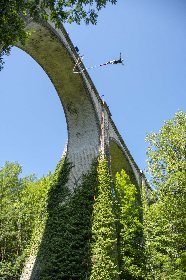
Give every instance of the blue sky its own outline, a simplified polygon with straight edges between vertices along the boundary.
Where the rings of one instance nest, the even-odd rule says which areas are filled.
[[[99,93],[103,95],[111,111],[113,119],[136,162],[141,169],[145,169],[146,151],[146,145],[144,139],[147,132],[158,131],[166,120],[172,118],[175,112],[179,110],[186,111],[186,0],[119,0],[116,6],[108,5],[106,9],[102,10],[99,15],[97,26],[74,25],[65,25],[68,32],[75,46],[77,45],[84,57],[84,62],[87,67],[105,62],[119,57],[121,51],[126,65],[112,65],[90,70],[89,73]],[[0,142],[0,166],[4,165],[5,161],[18,161],[23,167],[23,176],[34,172],[39,176],[46,175],[49,170],[53,171],[62,153],[67,137],[67,128],[63,110],[56,92],[50,80],[38,64],[28,55],[17,48],[13,48],[10,56],[5,58],[5,68],[0,74],[0,129],[1,133]]]

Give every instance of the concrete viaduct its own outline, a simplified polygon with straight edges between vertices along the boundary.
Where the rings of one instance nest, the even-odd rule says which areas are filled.
[[[59,96],[65,113],[68,133],[67,158],[75,166],[71,169],[69,186],[73,189],[76,184],[80,181],[82,174],[86,174],[90,167],[93,161],[98,155],[101,148],[108,154],[111,160],[111,169],[113,174],[119,171],[123,168],[134,179],[138,185],[142,185],[140,181],[144,179],[137,165],[131,155],[128,149],[111,118],[111,114],[106,104],[103,102],[82,62],[78,66],[79,74],[74,74],[73,69],[79,58],[79,56],[75,49],[73,44],[63,26],[57,29],[51,21],[39,23],[33,22],[30,18],[27,21],[27,29],[33,31],[25,46],[18,46],[29,54],[44,70],[51,80]],[[102,138],[102,144],[100,138]]]
[[[73,44],[63,26],[57,29],[51,21],[38,23],[34,22],[29,18],[27,21],[27,30],[34,30],[24,46],[16,45],[32,56],[44,70],[52,82],[58,94],[65,113],[68,133],[68,140],[66,153],[68,161],[73,164],[70,174],[69,183],[69,187],[73,192],[73,189],[81,180],[82,175],[88,172],[94,159],[98,157],[100,150],[109,157],[110,165],[110,169],[113,175],[118,171],[124,169],[129,175],[134,183],[139,187],[146,181],[144,176],[141,172],[134,160],[111,118],[111,114],[105,102],[103,102],[82,62],[78,66],[79,74],[74,74],[73,69],[79,58],[79,56],[75,49]],[[33,279],[31,276],[35,261],[35,256],[30,256],[20,280],[29,280]]]

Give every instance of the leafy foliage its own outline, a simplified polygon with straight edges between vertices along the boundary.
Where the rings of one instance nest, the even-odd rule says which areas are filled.
[[[139,257],[139,236],[140,230],[139,213],[136,203],[137,198],[135,188],[131,183],[127,175],[122,171],[121,175],[117,174],[116,187],[115,191],[109,172],[107,161],[100,156],[99,162],[93,165],[90,173],[83,177],[82,182],[72,193],[68,187],[68,177],[72,166],[65,159],[61,160],[57,166],[55,173],[39,180],[32,176],[20,179],[21,167],[17,164],[7,163],[0,173],[1,185],[1,215],[0,219],[1,225],[1,250],[0,275],[3,280],[18,280],[25,261],[28,255],[37,255],[36,266],[40,270],[36,272],[42,280],[55,279],[111,279],[129,279],[125,275],[135,276],[139,279],[140,272],[139,259],[135,262],[134,257]],[[129,267],[127,271],[125,267],[126,263]]]
[[[51,19],[58,23],[66,21],[70,23],[75,22],[79,24],[83,18],[87,24],[89,23],[96,24],[97,20],[98,12],[99,11],[104,7],[106,7],[107,3],[109,2],[113,4],[116,4],[117,0],[62,0],[64,1],[56,0],[48,0],[50,1],[45,1],[42,3],[43,7],[50,7],[52,13],[51,14]]]
[[[92,240],[91,244],[92,262],[92,267],[90,279],[91,280],[95,279],[100,280],[111,280],[118,279],[119,277],[118,263],[117,256],[115,218],[113,211],[113,197],[112,193],[111,180],[108,167],[107,161],[101,157],[99,161],[98,168],[98,182],[99,182],[96,193],[94,207],[93,211],[92,226]]]
[[[186,127],[186,114],[182,112],[177,112],[172,120],[165,122],[159,133],[151,133],[147,138],[149,143],[148,154],[147,152],[148,158],[149,170],[152,175],[152,182],[157,194],[157,202],[145,207],[145,211],[146,229],[145,233],[146,239],[146,248],[148,263],[148,279],[186,279],[186,237],[185,233],[186,223],[186,169],[185,159]]]
[[[36,267],[40,267],[38,273],[41,280],[60,279],[79,279],[100,280],[129,279],[184,280],[186,276],[186,238],[185,234],[186,222],[185,146],[186,116],[183,112],[178,112],[171,121],[166,122],[159,133],[153,133],[148,135],[149,148],[148,153],[149,170],[152,175],[152,181],[155,191],[151,193],[151,197],[147,199],[146,188],[142,185],[142,196],[143,208],[142,210],[139,190],[132,182],[123,169],[120,174],[116,175],[115,185],[110,175],[107,161],[101,155],[98,161],[92,167],[91,172],[82,178],[82,183],[73,192],[69,190],[69,173],[72,166],[64,159],[60,161],[54,174],[38,180],[33,176],[20,179],[21,167],[16,163],[7,163],[0,171],[0,277],[4,280],[18,280],[26,257],[30,254],[37,254]]]
[[[137,193],[136,188],[131,182],[129,178],[124,171],[117,175],[117,186],[115,192],[112,185],[112,181],[109,173],[108,164],[106,160],[100,157],[98,164],[94,164],[90,173],[83,177],[81,186],[79,186],[71,193],[68,187],[68,177],[71,167],[69,163],[65,161],[62,165],[59,164],[54,175],[49,193],[47,210],[48,216],[36,263],[36,267],[40,267],[40,271],[37,272],[42,280],[53,279],[110,279],[142,279],[142,266],[140,263],[143,259],[140,254],[142,253],[141,244],[141,233],[142,227],[140,221],[140,208],[137,204]],[[113,204],[116,191],[117,206]],[[120,230],[116,231],[116,218],[118,222],[117,227]],[[119,274],[119,261],[121,270]]]
[[[70,23],[75,22],[79,24],[83,18],[87,24],[89,23],[96,24],[97,20],[98,12],[101,8],[105,7],[108,2],[116,4],[117,0],[41,0],[1,0],[0,3],[0,64],[0,71],[3,67],[3,55],[8,55],[10,52],[11,46],[18,42],[18,41],[24,44],[26,39],[30,34],[29,32],[25,30],[25,23],[24,18],[30,16],[36,21],[41,20],[47,21],[49,17],[58,27],[63,22],[68,22]],[[50,16],[49,16],[46,9],[50,9]]]
[[[0,71],[3,67],[3,55],[7,55],[10,54],[10,49],[13,44],[18,41],[22,43],[24,43],[26,38],[28,37],[28,32],[24,31],[25,25],[22,15],[25,15],[29,6],[30,1],[23,1],[14,0],[16,1],[8,0],[2,0],[0,3],[0,15],[1,13],[0,20]]]
[[[41,269],[39,273],[41,279],[45,280],[48,279],[89,279],[90,269],[90,253],[91,231],[93,204],[93,200],[97,178],[96,166],[93,165],[91,172],[83,178],[81,186],[79,186],[71,193],[68,187],[68,177],[71,167],[71,166],[66,160],[61,168],[60,164],[56,170],[48,198],[48,207],[47,205],[48,216],[42,241],[39,250],[37,262],[38,262]]]
[[[158,190],[158,194],[160,195],[167,191],[175,191],[175,193],[179,191],[179,187],[183,190],[182,188],[185,183],[185,163],[186,149],[185,151],[186,135],[185,133],[186,129],[186,114],[180,111],[176,113],[173,119],[165,122],[159,133],[152,133],[147,136],[147,140],[149,144],[147,153],[148,159],[148,170],[152,177],[152,185]]]
[[[21,167],[18,163],[11,163],[7,162],[4,167],[0,169],[0,237],[1,235],[0,244],[0,278],[4,280],[18,279],[27,253],[28,247],[30,246],[32,237],[35,229],[41,228],[41,225],[45,218],[46,214],[43,210],[46,202],[46,194],[49,187],[50,175],[37,181],[34,175],[20,179]]]
[[[123,169],[121,172],[116,174],[115,191],[115,209],[117,220],[118,251],[120,271],[121,275],[121,279],[143,279],[144,269],[144,254],[142,245],[143,241],[142,229],[143,229],[141,218],[141,211],[142,211],[137,191],[136,186],[132,184],[130,178]]]

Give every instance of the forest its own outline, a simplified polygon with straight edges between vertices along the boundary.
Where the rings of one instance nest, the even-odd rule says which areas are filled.
[[[136,186],[124,169],[113,178],[110,173],[107,157],[102,155],[93,163],[90,172],[84,176],[81,185],[76,188],[73,193],[68,190],[68,177],[72,164],[68,162],[65,157],[60,160],[55,171],[39,179],[34,175],[21,177],[22,168],[19,163],[7,162],[0,170],[0,280],[18,280],[29,256],[35,255],[40,267],[39,272],[39,279],[46,280],[61,279],[118,280],[131,279],[182,280],[186,279],[186,167],[185,159],[186,127],[186,114],[180,111],[170,120],[166,121],[158,133],[151,133],[147,135],[146,140],[148,144],[147,154],[148,162],[146,173],[149,179],[149,189],[146,185]]]

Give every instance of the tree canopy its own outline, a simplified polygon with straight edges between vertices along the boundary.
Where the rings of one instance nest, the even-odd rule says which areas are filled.
[[[145,206],[144,211],[146,248],[147,268],[147,279],[185,279],[186,275],[186,236],[185,234],[186,222],[186,163],[185,159],[186,153],[186,114],[180,111],[176,113],[172,120],[166,121],[158,133],[152,133],[147,136],[147,140],[149,144],[147,155],[148,155],[148,169],[152,177],[152,185],[156,191],[156,202]]]
[[[1,0],[0,3],[0,71],[3,67],[3,55],[7,55],[10,53],[10,49],[12,45],[19,41],[24,45],[25,40],[30,34],[25,30],[25,23],[24,18],[27,16],[31,16],[35,20],[42,20],[47,21],[49,17],[47,10],[50,9],[50,18],[58,27],[61,23],[66,22],[70,23],[74,22],[78,24],[83,20],[88,24],[89,23],[96,24],[99,11],[106,6],[109,2],[112,4],[116,4],[117,0],[27,0],[29,1],[21,0]]]
[[[153,189],[146,188],[145,182],[140,186],[134,185],[124,169],[113,178],[110,174],[108,160],[101,155],[91,168],[90,172],[83,177],[81,182],[72,193],[68,187],[69,176],[72,165],[64,157],[60,160],[55,172],[39,179],[32,175],[27,177],[20,178],[22,167],[17,163],[8,162],[0,170],[0,279],[5,280],[18,280],[28,257],[37,255],[35,263],[36,272],[42,280],[53,279],[73,279],[120,280],[124,279],[147,280],[155,279],[160,280],[186,280],[186,167],[185,154],[186,142],[186,114],[180,111],[176,113],[172,120],[166,121],[158,133],[151,133],[146,137],[149,144],[147,153],[148,157],[148,169],[152,178],[151,182]]]
[[[147,153],[148,159],[148,170],[152,177],[152,185],[158,192],[160,196],[161,194],[160,190],[168,189],[171,191],[177,192],[181,187],[181,191],[185,183],[185,160],[186,126],[186,115],[183,111],[178,111],[175,115],[172,120],[166,121],[163,126],[158,133],[150,133],[147,137],[147,141],[149,145]]]
[[[43,227],[47,215],[46,210],[46,198],[50,186],[51,174],[38,180],[37,181],[35,176],[31,175],[27,177],[20,178],[22,167],[17,163],[6,162],[5,166],[0,169],[0,279],[7,280],[19,279],[20,274],[24,264],[25,259],[32,249],[32,251],[37,247]]]

